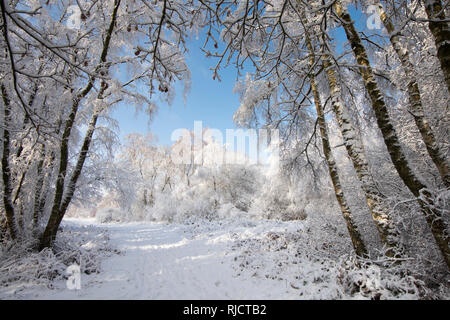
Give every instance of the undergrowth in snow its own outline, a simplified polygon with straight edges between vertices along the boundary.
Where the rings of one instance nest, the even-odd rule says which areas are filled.
[[[260,278],[268,278],[280,281],[280,285],[286,285],[298,290],[299,298],[304,299],[376,299],[410,299],[419,298],[424,293],[419,291],[423,284],[410,276],[395,275],[392,270],[372,264],[366,264],[362,261],[357,262],[353,256],[345,255],[336,260],[323,256],[309,248],[305,248],[301,234],[289,232],[269,232],[260,237],[252,238],[238,241],[233,247],[234,251],[240,249],[240,253],[236,258],[236,269],[239,275]]]
[[[412,267],[406,261],[399,265],[390,260],[358,259],[352,254],[344,253],[337,255],[326,254],[328,249],[326,245],[320,248],[311,245],[311,230],[305,226],[305,222],[297,221],[241,220],[229,219],[217,221],[207,221],[199,219],[191,219],[186,223],[192,227],[188,230],[193,238],[207,234],[211,237],[216,237],[215,241],[228,240],[228,250],[227,255],[233,256],[232,267],[236,276],[243,279],[253,279],[258,282],[263,282],[269,280],[278,281],[278,291],[289,289],[289,299],[369,299],[373,300],[396,299],[450,299],[450,287],[444,283],[438,288],[430,289],[411,271]]]
[[[0,256],[0,298],[21,298],[21,292],[29,288],[65,288],[65,281],[68,277],[67,268],[74,264],[78,265],[82,274],[101,273],[101,261],[107,257],[121,252],[111,246],[109,239],[109,233],[106,229],[90,225],[82,225],[65,223],[59,232],[52,249],[47,248],[38,253],[34,248],[35,244],[30,241],[24,241],[2,249]]]

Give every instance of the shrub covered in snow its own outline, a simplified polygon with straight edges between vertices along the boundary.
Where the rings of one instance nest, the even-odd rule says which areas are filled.
[[[18,298],[22,297],[21,292],[28,288],[44,287],[48,288],[65,287],[65,281],[68,277],[67,268],[74,264],[79,265],[81,273],[88,274],[99,273],[101,269],[101,261],[106,257],[120,252],[110,245],[108,231],[91,226],[80,226],[65,223],[58,235],[52,249],[47,248],[39,252],[35,250],[35,243],[31,241],[23,241],[18,244],[11,243],[1,247],[0,258],[0,298],[4,295],[9,297],[14,296]]]
[[[232,248],[236,253],[234,266],[238,276],[260,279],[271,279],[286,287],[296,290],[300,299],[370,299],[374,300],[395,299],[450,299],[450,288],[443,283],[439,288],[429,289],[419,277],[410,271],[411,265],[409,260],[399,264],[383,260],[356,259],[354,255],[343,253],[339,254],[338,248],[328,248],[318,243],[313,246],[309,240],[308,227],[289,222],[284,222],[274,226],[269,230],[255,230],[246,237],[237,236]],[[331,255],[326,253],[328,249],[337,254]]]

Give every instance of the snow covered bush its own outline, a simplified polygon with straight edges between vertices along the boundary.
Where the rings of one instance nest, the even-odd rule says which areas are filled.
[[[376,300],[407,299],[448,299],[450,295],[450,290],[443,282],[439,288],[433,288],[429,286],[413,271],[410,268],[415,266],[409,260],[402,263],[397,263],[388,260],[362,259],[357,259],[353,256],[344,255],[337,262],[337,283],[343,287],[345,293],[351,297]]]
[[[300,299],[369,299],[376,300],[409,299],[448,299],[450,295],[450,289],[444,285],[438,289],[432,290],[410,271],[410,265],[408,261],[400,264],[390,261],[371,259],[356,259],[355,255],[337,251],[333,244],[321,243],[316,239],[311,240],[308,224],[298,221],[273,221],[267,222],[265,228],[261,224],[245,230],[245,235],[235,235],[236,239],[231,248],[235,252],[234,267],[238,276],[260,279],[270,279],[278,282],[289,290],[294,289]]]
[[[241,210],[232,204],[231,203],[227,203],[220,206],[220,207],[217,211],[217,217],[220,219],[230,219],[235,220],[244,219],[249,217],[249,214],[246,212]]]
[[[1,247],[0,258],[0,298],[13,295],[17,298],[21,298],[21,291],[27,288],[46,287],[46,288],[65,287],[65,281],[68,277],[67,269],[70,265],[77,264],[83,274],[99,273],[101,269],[101,261],[107,257],[120,252],[109,244],[109,235],[107,231],[91,226],[82,226],[65,222],[58,236],[52,249],[48,248],[38,252],[34,249],[36,245],[36,240],[24,241],[19,245],[7,245]]]

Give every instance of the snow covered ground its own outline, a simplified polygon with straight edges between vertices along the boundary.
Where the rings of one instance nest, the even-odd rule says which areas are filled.
[[[47,290],[37,292],[26,298],[61,299],[249,299],[291,299],[300,297],[297,291],[282,280],[239,276],[235,269],[238,253],[231,250],[231,245],[239,239],[251,238],[270,230],[272,232],[278,228],[283,229],[295,227],[301,228],[301,224],[297,223],[284,224],[280,223],[271,223],[267,225],[245,224],[239,227],[235,225],[220,229],[207,230],[199,225],[176,225],[160,223],[131,223],[127,224],[112,224],[104,225],[110,232],[111,241],[123,254],[113,256],[104,260],[101,274],[87,275],[82,274],[80,290]],[[87,221],[71,220],[65,223],[86,223]],[[204,229],[200,233],[198,228]]]
[[[153,223],[104,224],[100,225],[109,231],[111,244],[120,250],[121,254],[104,259],[100,274],[81,274],[81,290],[70,290],[61,285],[55,289],[44,288],[23,290],[16,297],[11,290],[3,290],[2,298],[49,299],[300,299],[299,290],[294,288],[286,279],[271,278],[264,275],[258,276],[257,271],[249,276],[242,275],[237,267],[242,256],[242,252],[233,248],[242,240],[264,237],[270,232],[302,229],[302,224],[298,222],[283,223],[279,222],[254,223],[250,222],[231,223],[215,222],[208,226],[193,223],[185,225]],[[96,224],[95,220],[67,219],[63,225],[75,225]]]
[[[98,224],[95,220],[79,219],[66,219],[63,223],[64,228],[75,230],[103,230],[100,234],[108,234],[109,244],[121,253],[102,257],[99,273],[81,274],[81,290],[68,290],[65,279],[60,279],[50,286],[22,286],[18,283],[0,288],[0,299],[266,299],[327,299],[364,298],[359,293],[351,297],[339,282],[339,274],[343,274],[339,266],[303,253],[305,228],[301,221],[282,222],[272,221],[232,220],[209,222],[195,220],[185,224],[153,223],[149,222]],[[383,293],[380,276],[374,268],[368,282],[363,286],[378,288]],[[89,251],[89,246],[96,247],[95,241],[89,241],[82,246]],[[414,298],[414,295],[405,294],[403,298]],[[369,293],[365,298],[370,298]]]

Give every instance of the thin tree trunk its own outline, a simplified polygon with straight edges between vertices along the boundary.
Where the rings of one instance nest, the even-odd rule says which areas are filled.
[[[40,195],[35,196],[39,196],[37,206],[33,207],[36,209],[37,207],[37,212],[34,212],[34,216],[36,217],[36,222],[39,223],[39,219],[43,216],[44,212],[44,210],[48,197],[52,177],[52,173],[51,171],[46,173],[41,173],[43,174],[43,178],[42,189],[40,193]],[[47,167],[49,168],[53,168],[56,158],[55,152],[51,151]],[[35,227],[38,225],[36,223]],[[45,164],[45,159],[44,162]]]
[[[401,147],[400,141],[392,123],[386,105],[375,78],[365,49],[347,10],[342,7],[339,1],[334,2],[334,9],[340,19],[359,66],[359,71],[362,77],[367,91],[370,97],[373,109],[391,159],[400,177],[411,192],[416,196],[423,211],[428,224],[448,266],[450,269],[450,260],[449,237],[447,233],[447,227],[445,223],[442,219],[442,214],[434,205],[430,194],[426,190],[426,186],[417,177],[412,170]]]
[[[1,88],[2,99],[4,106],[3,142],[2,165],[3,193],[3,206],[5,211],[8,229],[11,239],[16,239],[17,235],[17,228],[15,218],[15,212],[14,207],[12,201],[12,187],[11,172],[9,160],[10,152],[10,134],[8,129],[8,125],[11,121],[10,114],[11,116],[11,111],[10,100],[5,87],[2,83]]]
[[[50,247],[56,234],[56,231],[60,224],[56,224],[59,219],[59,215],[61,203],[63,196],[65,180],[67,172],[69,147],[69,139],[74,123],[81,97],[79,96],[74,100],[70,114],[66,122],[62,137],[60,149],[60,153],[59,170],[56,182],[55,190],[55,194],[52,207],[47,225],[41,238],[39,250]],[[87,88],[90,90],[91,83],[89,83]],[[82,91],[87,93],[87,90]]]
[[[440,0],[425,0],[425,10],[427,14],[429,21],[429,28],[434,38],[437,51],[437,57],[440,62],[441,68],[443,72],[449,94],[450,94],[450,31],[448,19],[445,14],[444,9]]]
[[[96,124],[101,110],[95,110],[93,114],[90,122],[88,126],[88,129],[81,148],[78,159],[73,172],[71,178],[67,187],[67,192],[64,197],[61,207],[60,211],[61,215],[61,220],[64,215],[71,201],[76,188],[76,184],[82,171],[90,146],[94,132],[96,128]]]
[[[146,188],[144,188],[143,195],[143,205],[146,206],[147,206],[148,203],[147,198],[147,194],[148,192]]]
[[[335,195],[340,207],[343,216],[355,251],[357,255],[362,257],[367,255],[367,250],[349,207],[342,188],[336,163],[330,145],[328,131],[323,110],[323,106],[321,102],[319,92],[316,81],[313,68],[315,63],[314,51],[309,36],[306,34],[306,44],[308,48],[310,56],[310,81],[315,103],[315,106],[318,117],[318,122],[321,135],[323,152],[325,157],[330,176],[334,189]]]
[[[56,185],[55,197],[48,223],[42,235],[40,243],[39,250],[46,248],[51,246],[56,236],[57,231],[73,195],[75,186],[82,169],[90,144],[93,132],[89,138],[91,123],[95,129],[98,115],[94,110],[94,114],[90,122],[88,131],[85,138],[74,172],[68,186],[66,196],[64,196],[64,186],[68,163],[68,149],[69,139],[78,109],[82,99],[87,96],[93,87],[95,79],[91,78],[85,88],[77,97],[73,103],[71,112],[65,126],[61,143],[60,156],[60,167]],[[110,23],[106,33],[99,64],[96,71],[100,68],[101,64],[105,63],[117,17],[117,13],[120,5],[121,0],[115,0]],[[103,86],[101,88],[107,88]]]
[[[44,181],[43,167],[45,159],[45,145],[41,143],[41,148],[39,156],[39,160],[37,166],[37,178],[34,190],[34,196],[35,196],[33,208],[32,229],[34,230],[38,224],[40,215],[39,214],[39,210],[41,194],[43,189]]]
[[[401,62],[404,71],[406,76],[409,80],[408,85],[408,91],[409,103],[408,108],[414,119],[424,142],[429,155],[437,168],[446,188],[450,188],[450,174],[448,161],[445,152],[441,149],[429,124],[426,118],[421,99],[421,96],[418,85],[414,67],[409,58],[409,53],[407,48],[401,42],[400,38],[401,34],[400,31],[396,31],[393,24],[385,12],[380,3],[379,8],[380,17],[390,36],[390,41]]]
[[[29,99],[28,104],[29,109],[32,110],[33,105],[36,97],[39,90],[39,87],[37,83],[35,83],[34,87]],[[23,149],[23,137],[21,137],[19,145],[16,152],[16,158],[18,158],[21,156]],[[30,120],[30,115],[27,113],[25,113],[23,123],[22,130],[25,131],[28,124],[29,124]],[[42,63],[41,65],[38,70],[39,70],[39,74],[40,74],[44,66]]]
[[[49,247],[56,237],[56,234],[60,224],[65,214],[74,194],[76,188],[76,184],[80,175],[89,150],[90,145],[95,128],[98,117],[98,112],[95,112],[89,124],[88,128],[77,162],[70,180],[68,184],[66,193],[62,201],[58,214],[49,220],[48,226],[53,226],[53,228],[47,228],[49,235],[50,242],[48,245]],[[41,247],[42,250],[45,247]]]

